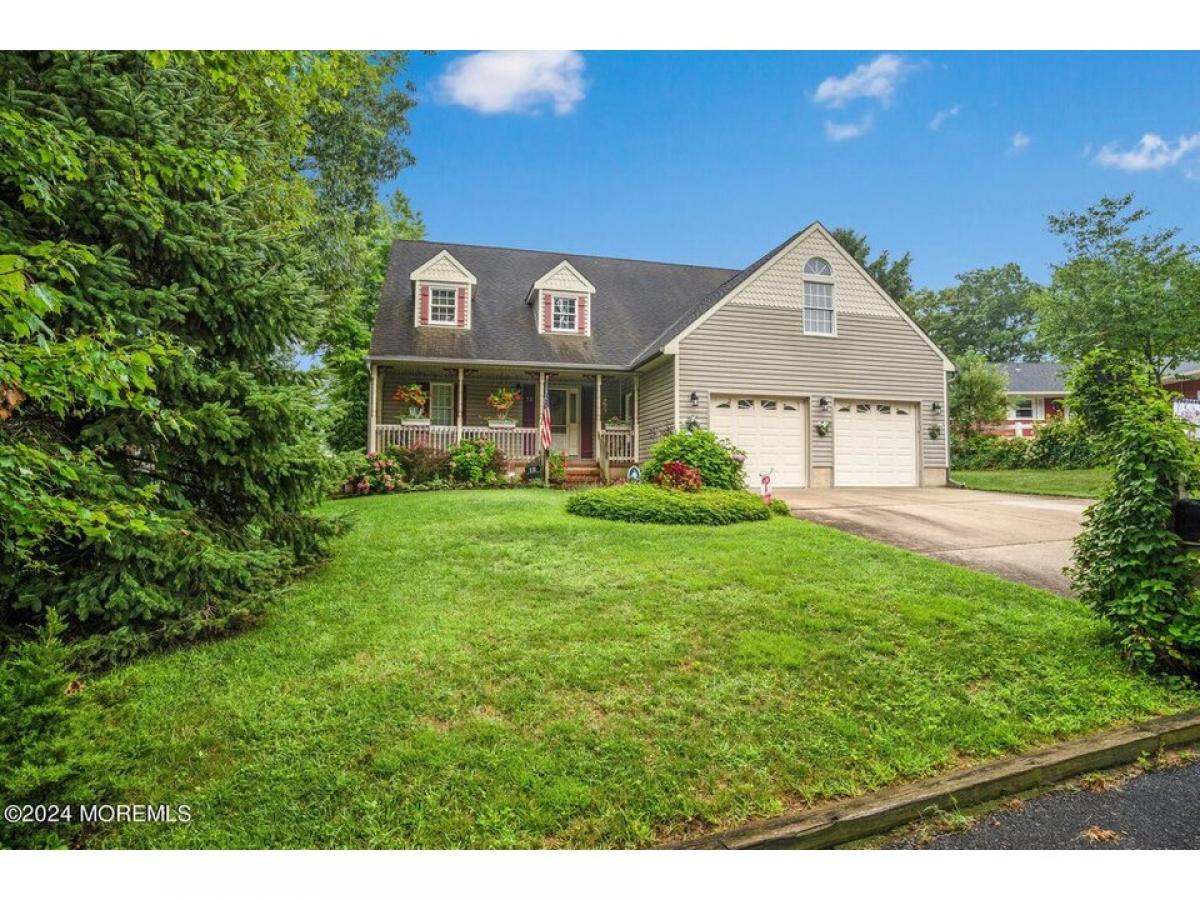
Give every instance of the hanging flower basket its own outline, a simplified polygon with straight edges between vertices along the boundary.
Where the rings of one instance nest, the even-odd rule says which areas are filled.
[[[394,400],[407,406],[408,418],[404,420],[404,424],[423,422],[428,425],[428,418],[422,418],[422,412],[428,400],[428,396],[425,390],[417,383],[397,387],[393,395]]]

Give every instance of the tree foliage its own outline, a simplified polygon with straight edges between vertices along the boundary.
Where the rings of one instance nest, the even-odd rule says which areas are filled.
[[[910,272],[911,260],[911,253],[907,252],[898,259],[892,260],[887,250],[870,260],[871,250],[867,236],[848,228],[838,228],[831,231],[833,236],[895,301],[900,302],[912,291],[912,281]]]
[[[1113,478],[1098,502],[1084,512],[1084,528],[1076,539],[1072,576],[1080,599],[1115,627],[1125,653],[1140,667],[1194,675],[1200,674],[1200,599],[1194,581],[1200,567],[1172,529],[1174,506],[1180,486],[1195,481],[1199,463],[1196,443],[1188,437],[1187,426],[1174,416],[1169,394],[1139,370],[1124,398],[1116,403],[1113,423],[1105,438],[1106,455],[1113,461]]]
[[[956,276],[957,284],[940,290],[920,289],[910,294],[902,303],[907,312],[946,353],[955,356],[969,352],[978,352],[993,362],[1036,361],[1042,357],[1036,341],[1036,325],[1032,297],[1037,285],[1026,277],[1017,263],[1009,263],[1002,266],[972,270]]]
[[[1050,230],[1064,238],[1069,260],[1054,269],[1050,287],[1035,294],[1040,342],[1052,355],[1068,364],[1081,360],[1091,349],[1102,346],[1142,365],[1156,380],[1181,361],[1200,357],[1200,267],[1195,246],[1177,241],[1178,229],[1150,230],[1144,226],[1150,212],[1134,206],[1133,194],[1116,198],[1106,197],[1082,212],[1067,212],[1050,218]]]
[[[1004,370],[992,364],[979,352],[969,351],[955,358],[956,371],[949,387],[949,420],[953,434],[961,438],[979,432],[981,426],[1004,419],[1007,409],[1007,399],[1006,394],[1008,379]]]
[[[316,380],[292,366],[294,348],[313,345],[336,305],[336,249],[311,245],[325,209],[350,205],[355,180],[333,178],[334,139],[316,127],[358,91],[378,89],[363,54],[30,52],[0,54],[0,395],[5,398],[0,426],[0,627],[8,635],[56,610],[83,654],[115,659],[160,642],[220,632],[250,620],[292,569],[322,559],[333,526],[310,512],[328,486],[330,462],[320,426]]]

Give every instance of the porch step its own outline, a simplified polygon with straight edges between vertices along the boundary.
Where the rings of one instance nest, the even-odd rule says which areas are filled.
[[[603,481],[598,466],[593,463],[568,463],[565,468],[566,485],[571,486],[602,485]]]

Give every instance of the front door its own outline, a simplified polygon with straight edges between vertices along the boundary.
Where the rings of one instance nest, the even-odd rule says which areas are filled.
[[[551,451],[557,453],[565,453],[569,456],[578,456],[580,451],[580,401],[578,388],[552,388],[549,392],[552,440]]]

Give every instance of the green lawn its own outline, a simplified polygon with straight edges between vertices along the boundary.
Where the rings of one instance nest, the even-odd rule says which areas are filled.
[[[973,489],[1008,492],[1093,498],[1098,497],[1110,478],[1111,470],[1104,468],[1045,470],[1041,469],[993,470],[966,471],[952,470],[951,478]]]
[[[902,780],[1123,722],[1194,706],[1200,696],[1127,672],[1107,640],[1108,632],[1076,602],[786,517],[725,527],[630,525],[567,516],[562,493],[536,490],[416,494],[331,503],[358,518],[330,565],[291,589],[263,626],[243,635],[147,659],[87,684],[80,725],[96,747],[110,756],[106,797],[125,802],[190,804],[190,825],[123,824],[90,833],[90,846],[288,847],[459,847],[642,846]]]

